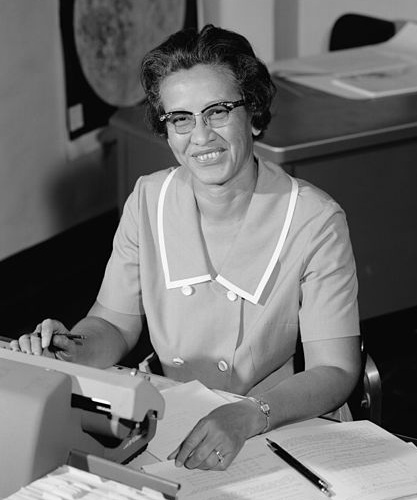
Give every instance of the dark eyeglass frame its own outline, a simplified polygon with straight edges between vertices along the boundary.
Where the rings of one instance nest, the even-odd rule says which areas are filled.
[[[236,101],[220,101],[210,105],[203,109],[202,111],[194,113],[189,111],[175,111],[169,112],[159,116],[159,121],[164,122],[170,123],[178,134],[186,134],[190,132],[194,129],[196,123],[195,116],[201,115],[206,126],[208,126],[211,128],[219,128],[227,124],[229,118],[229,114],[232,110],[245,104],[244,98]],[[212,124],[208,122],[208,118],[204,113],[217,106],[223,106],[227,109],[228,113],[227,118],[225,122],[217,126]],[[189,116],[193,118],[193,122],[192,126],[189,130],[183,131],[178,131],[174,123],[169,122],[170,118],[177,115],[185,115]]]

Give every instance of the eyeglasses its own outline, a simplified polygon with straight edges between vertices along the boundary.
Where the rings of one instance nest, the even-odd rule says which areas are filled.
[[[194,113],[187,111],[175,111],[166,113],[160,116],[159,118],[161,122],[166,121],[168,125],[174,127],[176,133],[181,134],[185,134],[191,132],[196,124],[196,116],[201,115],[203,120],[206,125],[212,128],[218,128],[226,125],[229,119],[229,114],[233,109],[244,105],[244,100],[242,99],[233,102],[227,101],[222,101],[211,105],[205,108],[200,112]]]

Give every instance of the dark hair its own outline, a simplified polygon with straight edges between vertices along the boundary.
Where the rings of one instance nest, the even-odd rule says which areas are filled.
[[[240,34],[211,25],[207,25],[199,32],[194,28],[184,29],[172,35],[164,42],[146,54],[141,65],[141,82],[146,94],[146,119],[151,128],[158,134],[166,136],[166,124],[159,120],[159,116],[164,113],[160,98],[160,84],[168,75],[183,69],[189,69],[198,64],[213,65],[228,68],[232,73],[244,100],[246,108],[252,113],[252,126],[261,131],[260,138],[271,119],[270,106],[276,90],[275,86],[265,65],[255,54],[248,40]]]

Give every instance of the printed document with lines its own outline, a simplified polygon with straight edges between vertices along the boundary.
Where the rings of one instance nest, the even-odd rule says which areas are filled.
[[[266,436],[278,443],[305,465],[330,484],[334,500],[382,500],[417,499],[417,448],[403,441],[367,420],[341,423],[328,423],[316,426],[290,426],[272,431],[267,434],[250,439],[226,472],[190,470],[175,467],[173,461],[167,461],[143,467],[148,472],[181,483],[178,500],[264,500],[268,499],[281,500],[323,500],[325,495],[268,449],[265,442]]]

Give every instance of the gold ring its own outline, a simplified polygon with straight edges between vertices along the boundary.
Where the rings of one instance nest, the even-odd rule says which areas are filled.
[[[216,454],[218,458],[220,464],[223,464],[224,460],[224,456],[217,450],[215,449],[214,451]]]

